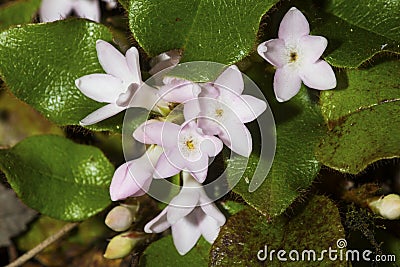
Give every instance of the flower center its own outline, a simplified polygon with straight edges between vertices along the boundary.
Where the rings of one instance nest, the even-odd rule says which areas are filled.
[[[291,63],[295,62],[298,58],[298,56],[297,52],[291,52],[290,54],[290,58],[289,62]]]
[[[195,147],[194,143],[192,139],[188,140],[185,142],[186,146],[189,150],[194,150],[195,148]]]
[[[221,117],[223,116],[224,110],[220,108],[219,108],[215,110],[215,113],[216,117],[220,118]]]

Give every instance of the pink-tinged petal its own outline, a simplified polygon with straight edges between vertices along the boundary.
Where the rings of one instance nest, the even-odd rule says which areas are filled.
[[[131,174],[130,170],[133,163],[134,162],[130,161],[120,166],[115,172],[111,182],[110,189],[110,195],[112,201],[117,201],[126,198],[135,194],[143,196],[144,192],[141,188],[142,184],[139,184]],[[152,179],[151,175],[147,174],[147,179]],[[145,181],[140,181],[143,182]]]
[[[266,110],[267,106],[266,102],[257,98],[253,96],[247,95],[242,95],[242,96],[235,98],[231,105],[232,109],[243,124],[254,120],[259,116]]]
[[[238,66],[232,65],[227,68],[213,83],[226,90],[232,91],[239,95],[243,92],[244,88],[244,84],[242,74],[237,67]]]
[[[187,170],[193,177],[195,179],[200,183],[203,183],[205,180],[207,176],[208,168],[208,157],[207,155],[203,155],[199,160],[193,161],[187,161],[186,164]]]
[[[123,80],[123,81],[130,82],[132,79],[131,73],[125,58],[114,46],[109,43],[102,40],[97,40],[96,44],[96,48],[99,61],[105,72]]]
[[[142,82],[140,67],[139,58],[139,53],[136,47],[131,47],[126,53],[126,61],[131,74],[130,80],[129,81],[133,83],[136,83],[140,85]]]
[[[276,70],[274,78],[274,90],[276,98],[279,102],[283,102],[289,100],[299,92],[301,85],[301,80],[297,72],[290,66],[286,66]]]
[[[320,58],[327,46],[328,42],[326,38],[321,36],[317,36],[307,35],[308,36],[303,36],[300,40],[299,44],[301,53],[302,53],[303,61],[309,63],[314,63]]]
[[[96,110],[80,121],[80,125],[84,126],[91,125],[111,117],[126,109],[124,107],[120,107],[115,104],[108,104]]]
[[[119,79],[107,74],[91,74],[82,77],[75,80],[75,84],[82,93],[88,97],[98,102],[115,103],[120,94],[124,92],[123,82]]]
[[[234,152],[240,155],[245,157],[249,157],[252,150],[252,141],[251,134],[243,123],[233,122],[235,123],[226,123],[222,126],[225,128],[219,136],[226,146],[227,146]]]
[[[51,22],[62,19],[66,18],[69,13],[71,12],[72,8],[72,1],[68,0],[43,0],[39,11],[39,15],[42,22]]]
[[[76,13],[78,17],[89,19],[98,22],[100,22],[100,8],[99,4],[97,0],[78,0],[74,1],[71,2],[74,2],[74,10]]]
[[[134,136],[137,140],[142,142],[146,144],[156,144],[163,147],[167,147],[172,148],[176,147],[178,140],[178,135],[180,131],[180,126],[176,124],[168,122],[154,122],[150,123],[145,123],[141,125],[142,129],[141,130],[144,134],[144,136],[138,136],[142,132],[139,132],[137,137],[134,131]],[[141,139],[140,137],[145,137]]]
[[[134,94],[130,103],[129,102],[129,107],[140,107],[144,108],[148,110],[156,110],[157,106],[159,105],[163,105],[166,103],[159,97],[158,92],[158,90],[149,86],[145,83],[143,83]]]
[[[222,141],[218,138],[213,136],[207,136],[203,141],[200,146],[201,146],[201,151],[206,153],[208,157],[214,157],[220,153],[222,151],[223,145]]]
[[[292,7],[285,15],[282,20],[279,28],[278,35],[279,39],[283,39],[287,44],[295,41],[301,37],[310,33],[309,23],[304,15],[296,8]]]
[[[258,54],[266,60],[271,64],[279,68],[282,67],[288,63],[286,52],[285,44],[284,40],[280,39],[274,39],[267,41],[260,44],[257,49]]]
[[[167,220],[167,217],[168,207],[167,207],[156,217],[145,225],[144,230],[147,233],[160,233],[164,231],[170,227],[171,226]]]
[[[203,203],[209,203],[207,204],[201,205],[201,208],[207,216],[209,216],[216,220],[218,222],[218,226],[221,226],[225,224],[226,220],[225,216],[223,214],[207,196],[206,198],[202,198],[199,200]]]
[[[172,199],[168,206],[169,210],[167,216],[168,222],[172,225],[193,211],[196,207],[199,201],[199,194],[196,188],[184,187],[181,191],[177,196]]]
[[[199,103],[197,99],[192,99],[194,100],[190,100],[184,104],[184,115],[185,121],[190,121],[197,118],[200,112],[200,108]]]
[[[196,244],[201,235],[200,229],[198,228],[197,221],[196,217],[190,215],[177,222],[173,225],[171,227],[173,239],[176,248],[180,255],[184,255],[193,248]]]
[[[212,244],[218,236],[220,229],[219,223],[214,219],[210,216],[207,216],[201,209],[197,209],[196,212],[197,219],[201,233],[206,240],[210,243]]]
[[[336,87],[336,78],[334,73],[330,65],[326,61],[320,60],[315,63],[303,66],[299,73],[300,77],[306,86],[310,87],[315,89],[322,90],[332,89]]]
[[[134,131],[133,136],[136,140],[142,143],[154,144],[157,143],[153,140],[150,140],[148,136],[147,137],[144,131],[146,127],[146,125],[153,123],[159,123],[159,121],[157,120],[152,119],[147,121],[146,121],[143,123]]]
[[[195,83],[186,80],[173,77],[164,77],[163,81],[164,85],[159,89],[158,94],[160,97],[166,101],[172,102],[181,103],[194,99],[197,97],[201,90],[200,86]]]
[[[156,179],[165,178],[171,177],[179,173],[181,170],[178,168],[173,164],[170,161],[165,154],[164,152],[160,157],[156,165],[156,169],[154,175],[152,176]]]
[[[210,118],[204,117],[203,118],[201,112],[198,121],[198,126],[202,129],[205,134],[210,135],[218,135],[222,133],[221,126],[218,122]]]
[[[201,170],[197,171],[190,171],[190,172],[194,179],[200,183],[202,183],[206,180],[208,171],[208,167]]]

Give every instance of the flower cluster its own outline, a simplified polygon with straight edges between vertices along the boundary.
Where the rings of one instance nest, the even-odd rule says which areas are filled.
[[[171,227],[174,243],[179,253],[183,255],[193,247],[202,234],[211,244],[218,235],[220,227],[225,223],[225,218],[205,192],[203,185],[207,177],[209,164],[222,150],[224,144],[238,155],[248,157],[252,150],[252,137],[245,124],[254,120],[266,110],[267,106],[266,102],[250,95],[243,94],[245,87],[242,74],[234,64],[224,69],[216,79],[210,82],[199,83],[168,74],[162,77],[162,85],[152,87],[142,81],[137,48],[132,47],[126,52],[125,56],[110,44],[98,39],[96,46],[99,62],[106,73],[86,75],[76,80],[76,85],[82,93],[93,100],[107,104],[89,115],[81,121],[81,125],[90,125],[108,118],[131,107],[142,107],[159,115],[143,123],[132,134],[134,139],[146,145],[146,152],[140,157],[122,164],[115,172],[110,187],[111,200],[115,201],[146,194],[150,189],[153,179],[163,179],[178,175],[184,181],[180,191],[163,211],[143,228],[148,233],[160,233]],[[300,11],[292,7],[284,17],[279,30],[279,39],[275,39],[259,44],[258,53],[276,67],[274,86],[278,101],[287,101],[299,91],[302,80],[307,86],[318,89],[328,89],[336,86],[336,79],[330,66],[324,61],[319,59],[327,44],[325,37],[310,36],[308,22]],[[150,73],[154,73],[165,67],[176,67],[180,57],[179,52],[162,53]],[[130,215],[126,210],[120,208],[113,213],[125,218],[126,223],[116,224],[113,228],[126,230],[130,222]],[[175,107],[180,107],[184,120],[179,125],[167,116]],[[118,240],[132,244],[127,238],[131,234],[123,234]],[[111,215],[107,223],[115,221]]]

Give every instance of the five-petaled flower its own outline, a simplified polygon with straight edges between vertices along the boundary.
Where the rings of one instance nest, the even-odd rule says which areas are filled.
[[[201,235],[210,243],[213,243],[218,235],[220,228],[226,221],[224,216],[213,203],[206,194],[201,184],[197,183],[192,177],[183,171],[183,187],[178,195],[172,199],[168,206],[156,217],[145,226],[144,230],[148,233],[160,233],[171,227],[174,244],[180,254],[183,255],[192,249]]]
[[[137,141],[147,144],[156,144],[163,147],[164,151],[160,157],[155,167],[156,171],[153,178],[166,178],[177,174],[182,170],[187,171],[201,183],[206,179],[208,169],[209,157],[215,157],[222,150],[223,146],[222,142],[218,138],[204,134],[194,121],[189,121],[181,125],[179,125],[169,122],[159,122],[145,123],[136,130],[133,135]]]
[[[139,61],[139,56],[138,51],[134,46],[127,51],[125,56],[110,44],[102,40],[98,40],[96,44],[96,48],[99,61],[101,65],[107,74],[100,73],[90,74],[77,79],[75,83],[79,90],[88,97],[96,101],[109,104],[97,110],[90,114],[80,122],[83,126],[93,124],[113,116],[122,111],[130,107],[141,107],[150,110],[154,109],[158,111],[158,105],[166,104],[158,98],[156,89],[149,86],[142,82]]]
[[[308,22],[304,15],[293,6],[286,14],[282,20],[279,29],[278,35],[279,39],[274,39],[261,43],[258,47],[258,53],[266,60],[277,68],[274,78],[274,89],[277,100],[281,102],[288,100],[297,94],[300,89],[302,80],[307,87],[321,90],[332,89],[336,87],[336,79],[333,71],[329,64],[319,58],[327,47],[327,39],[321,36],[315,36],[309,35],[310,31]]]
[[[42,22],[52,22],[58,20],[65,19],[71,12],[75,12],[78,17],[85,18],[98,22],[100,21],[100,6],[98,0],[43,0],[39,11],[39,15]],[[109,8],[114,8],[117,4],[115,0],[102,0],[106,2]]]

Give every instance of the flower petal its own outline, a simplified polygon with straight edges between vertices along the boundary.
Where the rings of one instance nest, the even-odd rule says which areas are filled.
[[[100,22],[100,8],[99,4],[97,0],[75,0],[77,1],[72,1],[74,4],[74,9],[78,17],[89,19],[98,22]]]
[[[132,74],[129,68],[125,58],[114,46],[109,43],[102,40],[97,40],[96,44],[96,48],[99,61],[105,72],[114,76],[130,84],[132,80]]]
[[[135,194],[137,196],[145,194],[141,187],[147,179],[151,179],[152,173],[147,173],[149,172],[142,170],[140,164],[139,166],[137,160],[126,162],[126,163],[117,168],[112,179],[110,187],[110,195],[112,201],[117,201],[126,198]],[[135,176],[140,179],[137,179],[132,175],[132,170],[141,172],[139,174],[135,173]]]
[[[182,103],[196,98],[201,90],[199,85],[190,81],[173,77],[166,76],[163,80],[164,85],[159,89],[158,94],[160,97],[166,101],[178,103]]]
[[[246,123],[254,120],[259,116],[266,110],[267,106],[266,102],[257,98],[253,96],[247,95],[242,95],[239,97],[235,98],[231,105],[236,115],[240,120],[242,123]]]
[[[153,75],[169,67],[176,66],[179,62],[181,58],[181,52],[178,50],[173,50],[166,52],[159,55],[154,58],[150,61],[150,64],[152,68],[149,70],[149,74]]]
[[[196,207],[199,201],[199,197],[198,188],[183,187],[181,191],[177,196],[172,199],[168,206],[169,210],[167,215],[167,219],[170,224],[175,224],[179,220],[186,216],[193,211]]]
[[[224,123],[224,129],[219,136],[222,141],[234,152],[242,156],[246,157],[250,156],[252,149],[252,141],[251,134],[243,123],[234,122]]]
[[[120,107],[115,104],[108,104],[96,110],[80,121],[80,125],[84,126],[91,125],[111,117],[126,109],[124,107]]]
[[[225,224],[226,220],[225,216],[223,214],[208,197],[204,198],[205,197],[201,197],[200,200],[201,204],[201,208],[207,216],[209,216],[213,218],[217,221],[219,226],[221,226]],[[204,203],[209,203],[207,204]]]
[[[160,98],[158,94],[158,90],[154,88],[149,86],[145,83],[141,83],[143,84],[137,89],[132,98],[132,99],[129,104],[129,107],[140,107],[144,108],[148,110],[154,110],[156,109],[158,105],[163,105],[164,101]]]
[[[69,13],[71,12],[72,8],[72,1],[68,0],[43,0],[40,7],[39,14],[40,18],[42,22],[51,22],[62,19],[66,18]]]
[[[133,137],[138,141],[142,143],[146,143],[153,144],[157,143],[153,140],[150,140],[148,136],[147,137],[144,131],[146,129],[146,125],[153,123],[159,123],[160,121],[153,119],[146,121],[143,123],[138,127],[136,129],[133,134]]]
[[[171,226],[172,234],[174,243],[177,250],[181,256],[185,254],[193,248],[196,244],[201,235],[200,229],[198,227],[196,216],[192,216],[188,215],[190,216],[185,217]]]
[[[287,58],[285,44],[284,40],[280,39],[273,39],[268,41],[267,41],[260,44],[257,49],[258,54],[266,60],[271,64],[279,68],[284,66],[284,65],[288,63]]]
[[[285,66],[276,70],[274,78],[274,90],[276,98],[279,102],[283,102],[289,100],[299,92],[301,85],[301,80],[297,72],[290,66]]]
[[[228,90],[232,92],[232,91],[239,95],[243,92],[244,88],[244,84],[242,74],[236,65],[231,65],[233,66],[230,66],[226,69],[222,73],[213,83],[219,86],[217,87],[220,88],[224,90]]]
[[[184,108],[184,115],[185,121],[189,121],[193,120],[197,118],[200,112],[200,108],[199,103],[197,99],[193,99],[186,102],[185,101]]]
[[[130,82],[139,84],[139,86],[142,82],[140,67],[139,59],[139,55],[138,51],[136,47],[131,47],[126,53],[126,61],[131,74],[130,81]]]
[[[193,177],[194,178],[200,183],[203,183],[205,180],[207,176],[208,168],[208,156],[206,155],[202,155],[198,160],[194,161],[187,161],[186,164],[187,169]]]
[[[299,73],[300,77],[303,81],[305,85],[311,88],[322,90],[332,89],[336,87],[336,78],[334,73],[330,65],[326,61],[320,60],[315,63],[307,65],[302,68]]]
[[[178,141],[178,135],[180,131],[180,126],[176,124],[168,122],[156,122],[148,124],[144,124],[142,131],[144,132],[145,136],[144,140],[146,144],[153,144],[154,143],[165,148],[176,148]],[[148,137],[148,140],[145,139]]]
[[[164,152],[160,157],[156,165],[156,169],[154,175],[152,176],[156,179],[165,178],[171,177],[177,174],[181,171],[177,166],[173,165],[168,158]]]
[[[171,226],[167,220],[167,217],[168,207],[167,207],[156,217],[145,225],[144,230],[147,233],[160,233],[164,231],[170,227]]]
[[[220,153],[222,151],[223,145],[222,141],[218,138],[213,136],[206,136],[205,138],[200,145],[201,147],[201,151],[206,153],[208,157],[214,157]]]
[[[88,97],[98,102],[115,103],[119,95],[124,92],[125,89],[121,80],[110,75],[106,74],[91,74],[79,78],[75,80],[75,84],[82,93]]]
[[[326,48],[328,43],[328,42],[326,38],[321,36],[317,36],[307,35],[308,36],[303,36],[300,40],[299,44],[302,55],[304,61],[308,63],[314,63],[319,59]]]
[[[292,7],[285,15],[282,20],[279,28],[278,35],[279,39],[283,39],[286,44],[294,42],[301,37],[310,33],[309,23],[304,15],[296,8]]]
[[[207,216],[201,209],[197,209],[196,212],[197,219],[201,233],[206,240],[210,243],[212,244],[218,236],[220,229],[219,223],[213,218],[211,216]]]

